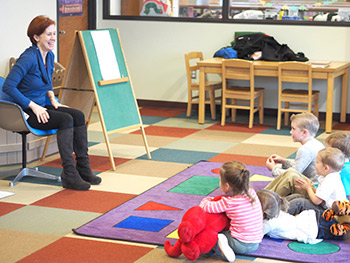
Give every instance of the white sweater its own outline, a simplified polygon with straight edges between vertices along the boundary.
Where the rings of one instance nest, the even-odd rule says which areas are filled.
[[[264,220],[263,225],[263,233],[273,238],[293,240],[297,240],[297,241],[311,244],[315,244],[322,241],[321,239],[317,239],[318,229],[318,225],[316,219],[316,215],[314,210],[305,210],[296,216],[291,215],[285,212],[281,211],[278,217],[273,218],[269,220]]]

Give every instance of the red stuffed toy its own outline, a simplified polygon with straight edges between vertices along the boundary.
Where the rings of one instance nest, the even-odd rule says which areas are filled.
[[[186,257],[186,258],[192,261],[197,260],[200,254],[208,253],[213,248],[217,242],[219,232],[229,229],[230,221],[224,212],[217,214],[204,212],[202,208],[198,206],[194,206],[185,213],[178,228],[178,234],[179,238],[173,247],[169,241],[165,241],[164,246],[166,253],[171,257],[178,257],[183,253]],[[222,196],[218,196],[213,200],[219,200]]]

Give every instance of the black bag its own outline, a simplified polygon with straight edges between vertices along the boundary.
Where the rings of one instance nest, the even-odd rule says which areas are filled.
[[[237,58],[244,59],[251,59],[251,55],[252,55],[257,51],[261,51],[262,46],[263,42],[268,36],[262,33],[254,33],[250,34],[247,34],[236,37],[233,48],[237,51]]]
[[[272,37],[266,37],[263,41],[261,49],[262,53],[261,61],[262,60],[267,61],[302,61],[304,62],[309,60],[305,57],[303,53],[300,53],[296,54],[285,44],[280,44]]]

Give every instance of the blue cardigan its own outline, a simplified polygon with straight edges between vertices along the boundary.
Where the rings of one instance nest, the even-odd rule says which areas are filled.
[[[12,101],[20,105],[24,109],[30,108],[29,107],[30,100],[41,106],[46,106],[46,94],[49,90],[53,90],[52,85],[52,77],[54,69],[54,55],[52,51],[48,52],[46,59],[46,69],[39,48],[34,44],[25,50],[21,55],[8,75],[3,86],[3,91],[11,97]]]

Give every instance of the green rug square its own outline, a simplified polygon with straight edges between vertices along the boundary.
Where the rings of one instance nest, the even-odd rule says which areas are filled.
[[[182,183],[173,188],[169,190],[169,192],[176,193],[188,194],[197,195],[201,195],[205,196],[212,192],[219,187],[219,179],[218,177],[214,177],[202,176],[195,175]]]

